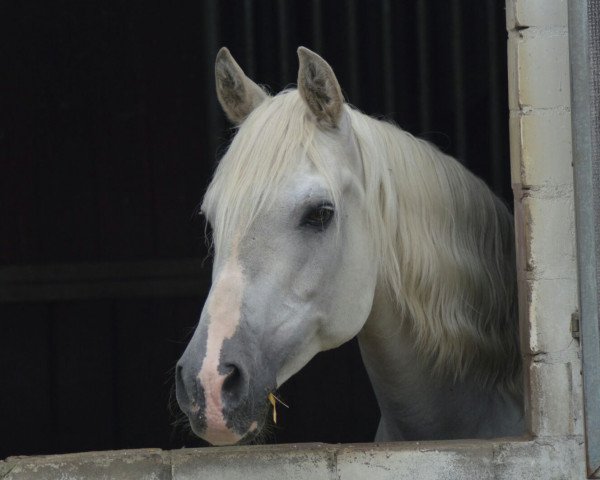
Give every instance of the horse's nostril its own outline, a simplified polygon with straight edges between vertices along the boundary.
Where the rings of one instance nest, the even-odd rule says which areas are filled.
[[[223,393],[226,394],[232,401],[239,401],[243,397],[245,389],[245,384],[243,372],[236,364],[225,364],[224,368],[226,372],[226,377],[222,385]]]
[[[228,391],[236,387],[236,386],[241,380],[242,375],[240,369],[236,365],[232,364],[225,364],[224,368],[226,372],[226,378],[223,385],[224,390]]]

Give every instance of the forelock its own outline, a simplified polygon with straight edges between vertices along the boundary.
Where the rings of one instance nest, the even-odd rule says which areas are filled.
[[[205,195],[202,207],[213,223],[213,240],[217,247],[225,245],[236,235],[242,237],[260,213],[271,205],[284,180],[297,169],[302,159],[308,159],[325,178],[332,191],[335,200],[338,196],[333,180],[333,174],[321,154],[317,138],[317,125],[311,117],[305,104],[296,90],[288,90],[266,100],[252,112],[240,127],[229,148],[219,163],[212,181]]]

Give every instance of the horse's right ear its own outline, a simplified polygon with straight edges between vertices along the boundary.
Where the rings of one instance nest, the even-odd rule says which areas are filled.
[[[246,76],[241,68],[234,59],[229,51],[226,47],[222,47],[219,51],[216,58],[215,67],[216,90],[219,101],[225,113],[231,122],[237,125],[243,122],[246,117],[268,96],[259,86]]]

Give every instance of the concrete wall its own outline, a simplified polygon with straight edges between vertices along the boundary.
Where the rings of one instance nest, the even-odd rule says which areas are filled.
[[[507,15],[510,97],[511,167],[515,199],[522,336],[527,388],[527,414],[530,436],[524,439],[469,442],[433,442],[338,446],[328,445],[273,446],[205,449],[167,452],[156,450],[93,453],[46,457],[8,459],[0,464],[0,479],[76,478],[219,479],[283,478],[340,479],[429,479],[452,478],[507,479],[584,479],[585,472],[579,343],[571,336],[571,318],[577,307],[576,261],[571,156],[569,79],[566,0],[507,0]]]
[[[526,371],[528,427],[536,442],[552,443],[570,438],[575,443],[579,464],[584,467],[581,357],[579,344],[571,334],[571,321],[577,310],[577,277],[571,135],[567,0],[507,0],[507,11],[511,164],[511,175],[515,200],[515,219],[517,232],[521,335]]]
[[[574,203],[571,144],[569,69],[566,0],[514,0],[508,3],[507,17],[510,88],[509,98],[510,114],[511,168],[515,205],[517,240],[520,251],[518,262],[523,352],[530,381],[530,431],[537,436],[583,435],[579,343],[570,335],[571,315],[577,311],[577,299]]]

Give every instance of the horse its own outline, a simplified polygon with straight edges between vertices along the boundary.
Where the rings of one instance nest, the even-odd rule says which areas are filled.
[[[217,53],[215,68],[217,98],[237,132],[219,163],[200,207],[212,229],[214,258],[211,287],[194,334],[175,368],[176,398],[194,433],[215,446],[252,442],[268,422],[271,394],[319,352],[334,348],[357,336],[361,354],[381,412],[375,441],[477,438],[518,435],[523,432],[522,366],[518,339],[514,235],[512,214],[487,186],[455,159],[390,123],[369,117],[345,102],[338,80],[329,64],[314,52],[300,46],[297,86],[272,96],[247,77],[226,48]]]

